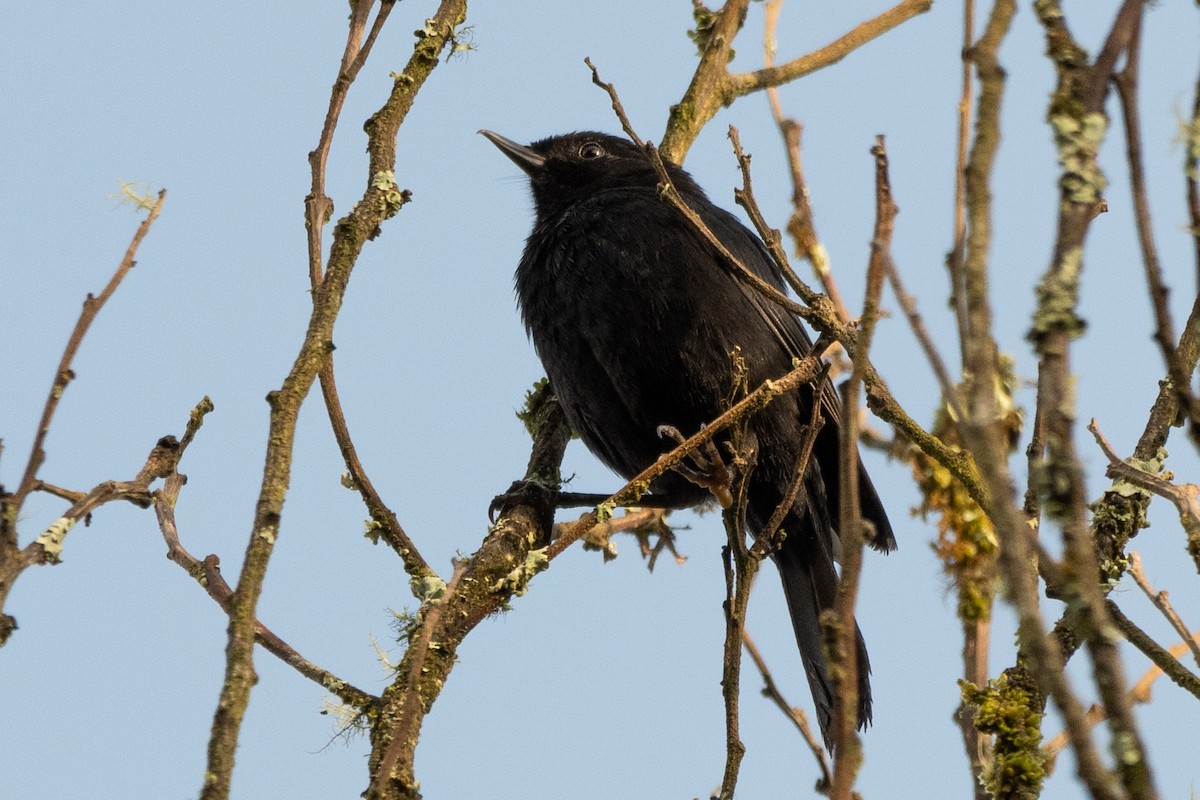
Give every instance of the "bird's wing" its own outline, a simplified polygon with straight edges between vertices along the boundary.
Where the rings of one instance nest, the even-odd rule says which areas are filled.
[[[693,204],[707,226],[752,273],[781,291],[786,293],[786,287],[780,270],[759,238],[745,227],[736,217],[708,202]],[[738,285],[762,319],[791,358],[804,358],[813,346],[809,335],[794,315],[749,285],[738,280]],[[835,426],[840,423],[840,403],[831,383],[826,382],[822,388],[821,403],[821,414]]]
[[[734,216],[706,200],[691,203],[709,228],[749,270],[781,291],[786,291],[781,272],[761,240]],[[737,285],[791,358],[801,358],[810,352],[812,344],[808,333],[794,315],[752,287],[739,280]],[[875,536],[871,544],[877,549],[888,552],[896,548],[896,542],[886,512],[860,459],[859,464],[859,486],[861,514],[875,526]],[[820,389],[821,413],[827,422],[816,442],[817,458],[823,463],[837,464],[837,433],[841,420],[841,403],[832,383],[826,379]],[[832,510],[836,514],[837,500],[840,490],[837,480],[826,480]]]

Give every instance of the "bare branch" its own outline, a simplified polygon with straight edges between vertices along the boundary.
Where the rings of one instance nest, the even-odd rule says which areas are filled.
[[[186,571],[224,611],[228,611],[233,591],[221,575],[219,559],[213,554],[201,561],[191,554],[181,543],[175,516],[175,509],[182,488],[187,482],[186,476],[178,472],[178,463],[203,422],[203,417],[214,409],[211,400],[206,396],[191,413],[186,431],[175,452],[170,472],[166,475],[163,486],[151,494],[160,530],[168,548],[167,557]],[[327,670],[321,668],[309,661],[260,622],[255,620],[255,640],[267,650],[305,677],[317,683],[349,705],[361,711],[369,709],[376,700],[373,696],[346,682]]]
[[[1150,600],[1161,612],[1191,650],[1194,659],[1200,666],[1200,644],[1194,641],[1190,631],[1169,601],[1168,591],[1157,591],[1152,587],[1143,570],[1140,555],[1136,552],[1129,552],[1129,574]]]
[[[149,210],[146,218],[141,222],[114,273],[98,296],[88,295],[61,357],[39,421],[24,472],[15,492],[9,493],[0,488],[0,646],[4,645],[17,626],[15,618],[2,611],[17,575],[33,563],[46,563],[46,549],[36,541],[21,550],[16,527],[25,501],[32,491],[42,488],[67,499],[80,509],[90,503],[90,508],[113,499],[144,496],[144,488],[103,484],[92,491],[90,499],[79,493],[53,492],[56,488],[38,481],[37,474],[45,459],[44,444],[59,403],[69,383],[75,377],[72,366],[76,354],[95,317],[135,264],[136,251],[160,213],[167,192],[161,189],[154,204],[144,204]],[[77,516],[65,515],[40,537],[61,547],[61,541],[72,524],[87,514],[86,509]]]
[[[886,266],[886,274],[895,295],[916,338],[932,368],[947,403],[952,410],[956,419],[960,420],[966,418],[966,412],[961,403],[958,390],[954,384],[943,360],[925,325],[917,307],[915,299],[906,290],[894,261],[889,256]]]
[[[1151,645],[1150,652],[1144,651],[1154,664],[1129,691],[1130,702],[1136,704],[1145,704],[1151,702],[1151,691],[1154,681],[1166,674],[1159,664],[1172,662],[1181,667],[1175,659],[1181,656],[1200,641],[1200,632],[1188,637],[1186,641],[1163,651],[1147,636],[1140,634]],[[1069,737],[1067,732],[1063,731],[1042,745],[1042,751],[1046,758],[1046,769],[1048,774],[1053,771],[1054,761],[1059,753],[1069,745]],[[1087,724],[1093,727],[1106,719],[1104,709],[1098,705],[1092,705],[1086,715]],[[1127,621],[1116,606],[1112,603],[1110,611],[1118,625],[1132,642],[1139,637],[1140,629],[1132,628],[1139,632],[1131,636],[1123,621]],[[1200,680],[1188,673],[1191,678],[1191,686],[1183,686],[1200,699]]]
[[[363,36],[374,0],[363,0],[352,5],[346,45],[338,75],[332,87],[328,109],[317,147],[308,154],[312,178],[310,194],[305,198],[305,215],[311,286],[315,292],[323,281],[323,255],[322,232],[333,213],[333,203],[325,193],[326,167],[333,138],[348,91],[368,57],[375,42],[396,1],[383,0],[364,42]],[[373,533],[388,543],[402,559],[415,587],[434,574],[402,527],[393,511],[384,503],[362,465],[351,437],[337,391],[332,351],[327,356],[319,375],[322,394],[334,433],[354,488],[361,494],[374,526]]]
[[[793,191],[792,196],[793,212],[786,226],[795,243],[795,254],[808,260],[843,323],[849,324],[850,316],[831,271],[828,253],[817,235],[808,187],[804,179],[801,155],[802,124],[784,116],[778,94],[778,86],[771,86],[766,89],[773,116],[783,137],[791,175]],[[775,35],[782,0],[767,3],[765,9],[764,52],[764,66],[770,68],[774,65]],[[750,192],[748,163],[743,166],[744,191]]]
[[[1125,638],[1148,658],[1177,685],[1200,699],[1200,677],[1187,670],[1173,653],[1163,648],[1123,614],[1116,604],[1109,599],[1106,603],[1110,615]],[[1195,636],[1187,636],[1185,640],[1185,644],[1181,653],[1196,647]]]
[[[733,42],[744,21],[749,0],[729,0],[716,14],[691,83],[679,103],[672,106],[662,143],[662,153],[674,163],[682,164],[692,143],[703,128],[722,107],[730,105],[737,97],[762,89],[791,81],[837,62],[868,42],[930,8],[933,0],[905,0],[872,20],[864,22],[837,40],[818,50],[781,65],[742,74],[732,74],[727,70]]]
[[[772,701],[798,729],[816,760],[822,775],[817,784],[817,791],[826,793],[831,783],[831,774],[824,748],[813,733],[803,709],[790,705],[777,687],[765,661],[747,630],[743,632],[743,643],[760,673],[764,682],[762,693]]]
[[[839,439],[840,502],[838,532],[842,555],[842,570],[832,617],[834,646],[828,656],[834,691],[832,738],[835,751],[830,797],[834,800],[850,800],[855,779],[862,762],[861,744],[857,732],[861,670],[866,666],[858,663],[857,630],[854,613],[862,565],[862,552],[866,538],[861,515],[858,480],[859,472],[857,442],[859,392],[863,386],[868,368],[868,354],[879,312],[879,306],[897,209],[892,197],[884,137],[879,135],[871,152],[875,160],[875,196],[876,218],[868,267],[864,307],[860,321],[860,334],[849,381],[843,385],[842,416]]]
[[[730,76],[735,96],[772,86],[779,86],[839,62],[850,53],[932,7],[934,0],[904,0],[876,17],[861,23],[848,33],[820,49],[780,65]]]

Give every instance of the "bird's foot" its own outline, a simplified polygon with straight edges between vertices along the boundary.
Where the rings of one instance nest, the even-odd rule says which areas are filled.
[[[489,520],[494,523],[498,516],[502,516],[518,506],[530,506],[534,511],[542,536],[542,540],[539,546],[544,546],[550,542],[555,510],[559,493],[558,489],[536,481],[528,480],[514,481],[507,491],[493,498],[488,508]]]
[[[729,509],[733,504],[732,488],[733,482],[732,473],[726,465],[715,444],[711,440],[705,443],[702,451],[695,451],[689,457],[692,465],[682,464],[676,465],[673,469],[691,482],[708,490],[712,493],[722,508]],[[660,425],[657,430],[659,437],[672,439],[678,444],[682,444],[687,440],[678,429],[669,425]]]

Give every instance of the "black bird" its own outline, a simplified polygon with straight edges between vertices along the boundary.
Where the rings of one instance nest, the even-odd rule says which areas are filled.
[[[595,456],[628,480],[674,445],[659,438],[658,427],[669,424],[688,436],[722,412],[733,387],[732,349],[740,347],[751,387],[784,374],[811,349],[811,339],[795,317],[731,276],[714,250],[659,193],[658,178],[646,155],[629,141],[602,133],[582,132],[550,137],[525,147],[487,130],[481,132],[529,176],[537,217],[514,278],[524,323],[570,424]],[[747,518],[752,534],[762,528],[785,495],[792,478],[817,390],[826,422],[816,440],[802,490],[782,525],[788,535],[774,555],[823,733],[827,739],[832,709],[832,687],[823,653],[819,614],[834,605],[837,584],[839,476],[837,402],[827,386],[805,387],[778,397],[749,422],[758,444],[758,462],[750,477]],[[686,171],[668,162],[667,169],[678,192],[719,239],[755,274],[783,290],[781,275],[759,239],[729,213],[715,206]],[[866,472],[859,466],[861,514],[874,525],[873,547],[888,552],[896,545],[887,516]],[[667,473],[650,488],[687,506],[703,503],[710,493],[678,473]],[[867,651],[858,633],[859,727],[872,719]]]

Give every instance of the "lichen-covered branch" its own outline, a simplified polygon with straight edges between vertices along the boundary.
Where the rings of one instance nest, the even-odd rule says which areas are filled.
[[[212,726],[202,793],[203,800],[228,800],[234,759],[241,723],[256,676],[253,667],[256,608],[279,528],[289,482],[297,414],[331,349],[333,329],[354,264],[365,243],[379,233],[381,223],[398,212],[409,196],[397,187],[393,173],[397,132],[416,96],[466,16],[466,0],[445,0],[417,34],[418,41],[404,70],[396,75],[389,98],[367,124],[369,163],[367,186],[359,203],[335,225],[326,274],[312,293],[313,311],[300,351],[282,387],[268,396],[271,409],[264,473],[242,572],[231,601],[225,677]]]
[[[1116,645],[1116,632],[1104,604],[1098,555],[1088,524],[1082,469],[1074,446],[1074,410],[1071,398],[1070,341],[1081,334],[1084,326],[1075,309],[1083,262],[1083,245],[1090,222],[1104,206],[1102,192],[1107,184],[1096,157],[1108,123],[1102,108],[1116,61],[1128,47],[1143,8],[1140,0],[1125,1],[1099,54],[1091,63],[1068,31],[1060,5],[1053,0],[1040,0],[1034,7],[1046,33],[1048,53],[1058,73],[1058,84],[1051,98],[1048,118],[1053,130],[1061,164],[1058,232],[1051,264],[1038,287],[1038,306],[1029,336],[1039,357],[1038,414],[1044,426],[1045,448],[1034,473],[1046,517],[1060,523],[1065,545],[1064,586],[1055,588],[1077,610],[1077,636],[1085,642],[1092,659],[1094,677],[1112,729],[1111,748],[1123,788],[1133,798],[1157,797],[1125,689],[1124,675]],[[1078,757],[1080,777],[1094,794],[1112,792],[1110,773],[1090,752],[1088,730],[1073,709],[1069,726]]]
[[[548,565],[547,549],[534,547],[548,538],[544,510],[523,502],[505,510],[474,555],[459,561],[450,584],[429,583],[417,620],[408,633],[409,645],[396,671],[393,683],[384,691],[371,727],[370,785],[364,795],[370,800],[415,800],[421,796],[414,769],[414,755],[423,720],[435,702],[455,664],[457,648],[469,632],[483,619],[507,607],[509,600],[524,593],[531,578]],[[571,433],[557,400],[551,392],[532,394],[526,418],[534,440],[525,480],[544,488],[546,503],[559,484],[559,466]]]

